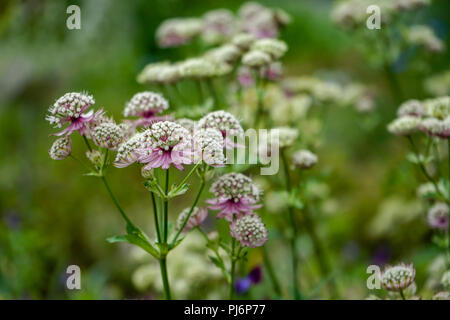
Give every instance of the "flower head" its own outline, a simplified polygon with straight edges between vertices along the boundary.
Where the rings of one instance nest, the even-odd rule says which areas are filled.
[[[206,163],[212,166],[222,166],[225,162],[225,157],[223,153],[224,145],[224,141],[223,137],[221,133],[218,129],[214,128],[201,128],[196,130],[193,136],[194,145],[194,149],[197,156]]]
[[[173,65],[166,62],[161,62],[159,63],[152,63],[147,65],[141,72],[138,76],[137,79],[138,82],[143,84],[147,83],[168,84],[173,83],[179,80],[180,76],[179,69],[177,65]]]
[[[427,220],[430,227],[445,230],[447,230],[449,225],[449,208],[447,204],[443,202],[439,202],[435,204],[428,210]]]
[[[450,269],[443,274],[443,275],[441,279],[441,283],[445,290],[450,290]]]
[[[442,120],[435,118],[427,118],[422,120],[419,125],[419,129],[421,130],[430,136],[435,137],[446,138],[450,136],[450,117],[445,118],[447,119]]]
[[[224,9],[218,9],[207,12],[203,17],[203,21],[204,25],[202,36],[205,42],[212,44],[216,44],[222,42],[228,38],[234,33],[235,29],[235,19],[233,14],[230,10]]]
[[[169,105],[166,99],[160,94],[148,91],[135,94],[132,98],[126,105],[123,113],[126,118],[131,116],[136,117],[151,118],[165,110],[168,109]]]
[[[236,46],[243,50],[247,51],[256,39],[254,35],[247,33],[239,33],[232,38],[232,43]]]
[[[233,237],[240,242],[241,246],[250,247],[252,248],[262,246],[267,240],[267,235],[268,233],[266,228],[260,217],[255,214],[251,214],[240,217],[233,221],[230,227],[230,232]]]
[[[420,119],[414,116],[404,116],[399,118],[398,118],[391,122],[388,126],[388,131],[396,135],[409,135],[416,131],[417,131],[418,127],[420,123]]]
[[[267,65],[271,62],[271,58],[270,55],[262,51],[258,50],[251,50],[242,57],[242,63],[247,66],[249,67],[256,68]]]
[[[168,121],[160,121],[152,124],[151,127],[142,132],[143,142],[140,147],[140,148],[135,151],[139,154],[138,162],[146,164],[144,168],[147,170],[160,167],[163,169],[168,169],[172,163],[178,170],[183,170],[182,164],[188,164],[192,163],[191,150],[191,136],[188,130],[184,128],[180,125],[174,122]]]
[[[308,150],[299,150],[295,152],[294,152],[292,156],[292,162],[294,166],[304,169],[308,169],[312,167],[316,164],[318,160],[317,155]]]
[[[207,52],[205,56],[215,62],[220,63],[226,63],[231,64],[235,62],[239,57],[241,53],[240,49],[236,46],[232,44],[228,44],[224,45],[220,46],[222,47],[215,48]]]
[[[214,194],[216,198],[206,201],[212,205],[208,208],[215,210],[220,210],[220,212],[217,216],[219,219],[223,217],[231,222],[234,216],[235,215],[248,214],[261,206],[259,205],[255,205],[259,200],[261,191],[252,181],[249,177],[239,173],[229,173],[222,176],[215,181],[210,188],[210,192]]]
[[[409,116],[413,116],[420,117],[424,115],[425,114],[425,110],[423,104],[418,100],[413,99],[405,102],[399,107],[397,111],[397,115],[398,117]]]
[[[398,291],[403,290],[410,286],[414,282],[415,274],[415,270],[412,264],[406,265],[404,263],[391,267],[386,267],[381,276],[381,284],[383,288],[389,291]]]
[[[184,61],[180,63],[178,67],[180,75],[184,78],[191,78],[195,79],[202,78],[211,77],[215,75],[215,66],[213,62],[205,58],[192,58]]]
[[[432,300],[450,300],[450,292],[448,291],[443,291],[436,293],[432,298]]]
[[[282,148],[288,147],[293,145],[298,137],[299,133],[297,129],[288,127],[279,127],[277,128],[271,129],[270,134],[272,135],[276,133],[278,134],[279,142],[279,147]]]
[[[94,119],[102,111],[98,111],[95,115],[93,110],[85,113],[95,102],[92,96],[82,93],[71,92],[73,93],[67,93],[56,101],[49,109],[49,114],[45,119],[57,128],[61,128],[63,124],[68,123],[70,124],[62,131],[56,134],[58,136],[66,134],[69,135],[76,131],[83,135],[86,129],[86,124]]]
[[[287,50],[287,46],[285,42],[280,40],[268,38],[264,38],[266,39],[261,39],[254,42],[252,45],[251,49],[254,50],[258,50],[264,52],[268,54],[274,59],[278,59],[282,57],[285,53]]]
[[[66,158],[71,154],[72,142],[70,136],[64,136],[66,137],[59,138],[55,140],[50,149],[49,152],[50,157],[54,160],[62,160]]]
[[[206,219],[208,212],[206,208],[202,208],[194,207],[194,208],[192,212],[183,229],[183,232],[186,232],[199,225]],[[181,229],[183,223],[189,214],[190,208],[185,208],[179,215],[177,219],[177,229]]]
[[[121,144],[118,149],[114,164],[116,167],[121,168],[128,166],[138,161],[139,155],[138,150],[145,146],[145,138],[143,133],[137,133],[126,141]]]
[[[201,19],[193,18],[174,18],[165,20],[158,28],[156,32],[156,36],[157,40],[159,46],[163,48],[170,47],[174,47],[182,45],[188,42],[202,31],[203,23]]]
[[[243,129],[240,124],[238,120],[231,114],[223,110],[219,110],[208,114],[199,120],[198,125],[199,128],[213,128],[218,129],[223,136],[226,148],[231,148],[237,145],[233,141],[233,137],[242,137],[244,133]]]
[[[105,122],[95,127],[92,132],[92,138],[95,144],[100,147],[115,150],[124,139],[124,133],[121,127],[115,123]]]

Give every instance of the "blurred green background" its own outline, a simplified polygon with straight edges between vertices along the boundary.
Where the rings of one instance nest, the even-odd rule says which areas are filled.
[[[182,49],[158,49],[153,36],[157,26],[166,18],[180,16],[200,16],[206,11],[217,8],[228,8],[235,11],[243,1],[158,0],[114,1],[64,1],[48,0],[18,1],[2,0],[0,7],[0,299],[55,299],[78,298],[84,299],[137,298],[153,297],[151,290],[136,290],[131,278],[137,262],[131,259],[128,245],[111,245],[104,240],[109,236],[122,233],[124,225],[98,179],[81,176],[82,170],[75,161],[52,161],[47,155],[53,139],[49,136],[53,131],[44,119],[48,107],[65,92],[85,90],[94,95],[97,105],[106,108],[119,120],[125,102],[145,87],[136,83],[136,76],[145,64],[155,61],[183,59],[188,53]],[[325,125],[325,144],[319,153],[321,169],[329,171],[329,196],[324,220],[318,231],[323,235],[337,273],[343,299],[364,298],[368,293],[366,267],[378,259],[384,262],[413,261],[417,269],[417,285],[423,286],[427,278],[427,268],[438,250],[430,242],[431,233],[425,222],[420,202],[415,199],[419,175],[411,164],[405,161],[406,143],[387,134],[386,125],[395,115],[396,105],[381,71],[369,65],[359,52],[351,34],[342,32],[333,25],[329,18],[332,2],[321,0],[276,0],[259,2],[272,7],[281,7],[292,16],[293,21],[280,37],[289,44],[289,50],[283,61],[287,75],[304,75],[330,71],[344,72],[352,79],[376,88],[377,108],[373,114],[362,116],[349,109],[332,109]],[[139,171],[134,168],[110,171],[110,181],[117,197],[138,225],[151,227],[150,202],[147,191],[142,187]],[[423,77],[445,71],[449,66],[449,49],[444,54],[428,59],[426,73],[404,69],[397,73],[405,96],[409,98],[424,98],[428,96],[423,87]],[[437,0],[420,17],[421,21],[432,25],[448,46],[450,2]],[[82,291],[65,290],[65,269],[72,264],[80,265],[82,272]],[[66,25],[66,7],[74,3],[81,7],[82,30],[67,30]],[[251,297],[265,298],[270,285],[266,277]],[[288,259],[283,259],[274,266],[279,270],[288,269]],[[180,203],[173,207],[173,217],[185,206]],[[73,149],[81,149],[82,141],[76,136]],[[269,244],[269,252],[276,252],[278,243]],[[308,242],[306,238],[301,244],[308,253]]]

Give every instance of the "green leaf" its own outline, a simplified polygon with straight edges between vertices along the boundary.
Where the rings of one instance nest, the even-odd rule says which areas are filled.
[[[110,243],[127,242],[135,245],[138,246],[153,256],[157,259],[161,258],[160,257],[160,254],[157,248],[152,245],[142,234],[128,234],[126,235],[118,235],[111,237],[107,238],[107,241]]]
[[[189,187],[190,186],[186,183],[182,184],[184,185],[178,186],[172,186],[172,187],[167,196],[168,199],[172,199],[173,198],[182,195],[186,193]]]
[[[151,178],[143,182],[144,185],[147,189],[149,191],[156,194],[158,196],[162,199],[165,199],[166,197],[166,196],[164,192],[161,188],[157,182],[155,178]]]

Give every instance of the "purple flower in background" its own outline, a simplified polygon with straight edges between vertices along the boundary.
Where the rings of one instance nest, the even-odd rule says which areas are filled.
[[[157,115],[170,107],[166,99],[160,94],[148,91],[135,94],[132,98],[126,105],[123,113],[125,117],[139,117],[139,119],[134,122],[135,127],[145,126],[149,126],[155,122],[160,121],[169,120],[169,117],[158,117]]]
[[[260,283],[262,280],[262,270],[260,266],[256,266],[251,270],[250,271],[248,275],[242,278],[237,279],[234,284],[234,286],[236,293],[241,294],[245,294],[251,287],[253,285]]]
[[[386,244],[381,244],[383,245],[378,246],[372,258],[372,260],[373,264],[378,265],[384,265],[390,261],[392,255],[392,251],[390,246]]]

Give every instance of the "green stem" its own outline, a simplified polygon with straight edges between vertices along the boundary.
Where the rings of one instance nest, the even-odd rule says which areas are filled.
[[[255,73],[254,71],[254,76],[255,88],[257,96],[257,110],[256,115],[254,119],[254,122],[253,127],[256,128],[258,127],[264,110],[262,109],[264,108],[263,103],[264,89],[264,85],[263,81],[256,71]]]
[[[171,293],[170,288],[167,271],[167,266],[166,257],[159,259],[160,265],[161,273],[164,290],[165,294],[166,300],[171,300]]]
[[[71,154],[70,153],[70,157],[80,164],[85,168],[90,171],[92,170],[91,168],[79,159]]]
[[[199,79],[195,79],[197,80],[194,80],[197,90],[198,100],[200,106],[203,103],[204,99],[203,92],[202,93],[201,80]]]
[[[134,227],[134,225],[128,217],[120,206],[117,200],[112,192],[106,179],[102,174],[101,178],[108,192],[116,207],[128,225]]]
[[[407,137],[410,143],[414,154],[417,156],[419,168],[420,168],[422,172],[425,176],[433,185],[436,191],[436,193],[442,196],[437,184],[434,180],[429,174],[423,164],[420,158],[420,155],[412,137],[410,136],[412,135],[408,135]]]
[[[404,295],[403,290],[400,290],[399,292],[402,299],[402,300],[406,300],[405,296]]]
[[[233,300],[234,287],[235,271],[236,264],[235,251],[236,241],[233,237],[232,239],[232,243],[231,262],[230,280],[229,289],[229,300]]]
[[[281,288],[278,280],[276,276],[271,262],[267,252],[266,246],[262,246],[263,254],[264,264],[268,272],[269,277],[272,283],[273,288],[275,292],[278,296],[281,296]]]
[[[197,163],[183,179],[178,185],[180,187],[186,183],[186,182],[189,178],[195,171],[201,163],[200,161],[199,163]]]
[[[298,288],[298,270],[297,251],[296,246],[297,228],[295,223],[295,219],[293,209],[291,206],[288,206],[288,213],[289,223],[292,229],[292,233],[290,241],[290,245],[291,257],[292,261],[293,293],[294,299],[301,299],[301,295]],[[291,184],[288,165],[286,157],[284,150],[281,150],[281,157],[283,162],[283,166],[285,175],[286,185],[286,190],[290,196],[291,190]]]
[[[87,147],[89,151],[92,151],[92,149],[90,145],[88,140],[87,139],[85,135],[82,135],[82,136]]]
[[[157,239],[160,244],[161,242],[160,226],[159,224],[158,217],[158,213],[156,205],[156,201],[155,196],[153,192],[151,192],[152,204],[153,208],[154,222],[157,235]]]
[[[163,226],[164,224],[163,241],[165,243],[167,243],[168,233],[168,201],[167,197],[164,201],[163,205],[164,207],[164,213],[163,220],[164,218]],[[165,181],[165,193],[167,196],[169,185],[169,169],[166,170]]]
[[[183,230],[199,200],[203,190],[205,186],[205,180],[203,179],[202,178],[200,187],[195,199],[187,215],[176,234],[171,244],[172,247],[176,242],[178,238]]]
[[[450,200],[450,138],[447,139],[448,149],[448,184],[447,182],[448,192],[449,194],[447,195],[449,200]]]
[[[218,109],[219,105],[219,100],[216,92],[211,78],[207,78],[206,81],[206,83],[211,95],[213,98],[214,105],[213,109],[216,110]]]

